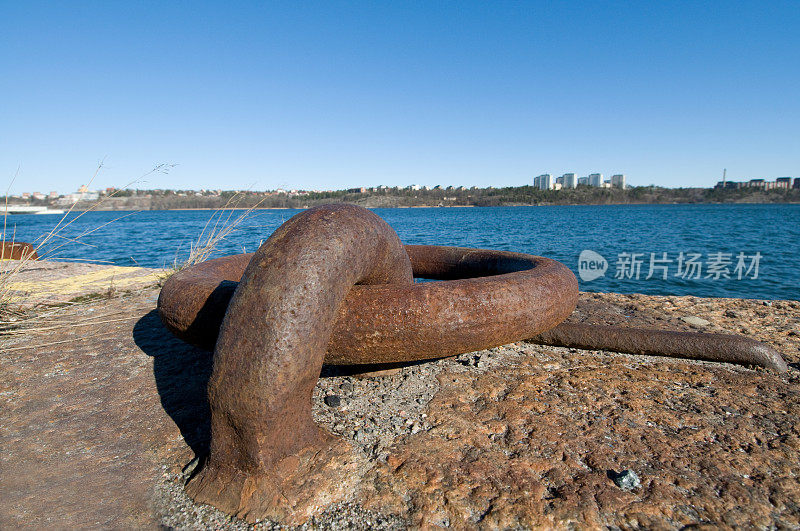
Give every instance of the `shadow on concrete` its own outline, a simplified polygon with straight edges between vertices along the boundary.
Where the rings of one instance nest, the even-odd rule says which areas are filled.
[[[151,310],[134,325],[133,338],[137,346],[154,360],[154,377],[162,406],[178,427],[186,442],[198,457],[202,458],[208,454],[210,439],[210,411],[207,388],[212,369],[213,353],[193,346],[177,338],[164,327],[156,310]],[[323,365],[320,377],[353,376],[418,364],[425,361],[348,366]]]
[[[154,377],[162,406],[178,427],[184,439],[197,456],[204,456],[208,453],[210,437],[210,413],[207,394],[207,387],[212,368],[212,353],[192,346],[176,338],[163,325],[155,309],[142,317],[135,325],[133,331],[133,338],[137,346],[146,354],[153,358]]]

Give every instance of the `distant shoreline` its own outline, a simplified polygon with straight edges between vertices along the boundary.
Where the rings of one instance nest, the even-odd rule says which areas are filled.
[[[742,202],[736,203],[724,202],[672,203],[615,203],[593,204],[508,204],[488,206],[466,205],[435,206],[427,205],[401,206],[365,206],[369,209],[440,209],[489,208],[520,208],[525,207],[529,208],[544,207],[572,207],[576,206],[593,207],[622,206],[680,206],[705,204],[706,205],[768,205],[777,204],[800,205],[800,201],[785,202]],[[214,208],[210,207],[200,208],[182,208],[126,209],[122,208],[114,209],[91,209],[91,211],[104,212],[166,211],[184,212],[194,212],[228,210],[232,211],[289,210],[305,210],[314,207],[310,206],[286,207],[260,207],[255,208],[245,207],[224,207]],[[90,207],[74,208],[71,212],[88,212]]]
[[[800,189],[764,189],[753,187],[734,189],[710,188],[664,188],[652,186],[621,188],[603,188],[583,186],[565,190],[540,190],[531,186],[499,188],[442,188],[423,190],[400,188],[327,191],[323,192],[254,192],[228,191],[202,192],[174,190],[119,190],[96,201],[77,203],[74,210],[165,210],[276,209],[304,209],[328,203],[348,203],[370,208],[432,208],[514,206],[579,206],[602,205],[699,204],[768,204],[779,203],[800,204]],[[38,200],[20,204],[17,200],[9,201],[9,205],[25,205],[33,207],[66,208],[54,200]]]

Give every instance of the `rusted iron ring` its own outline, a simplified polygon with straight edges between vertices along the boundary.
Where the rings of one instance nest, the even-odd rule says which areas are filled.
[[[344,498],[352,484],[356,464],[346,443],[316,426],[311,417],[311,398],[323,361],[336,364],[369,364],[431,359],[492,347],[538,336],[541,342],[610,348],[621,346],[640,353],[672,353],[685,341],[714,357],[715,340],[700,334],[661,335],[642,330],[627,335],[614,328],[559,325],[575,308],[578,295],[577,279],[565,265],[549,259],[517,253],[435,246],[403,246],[394,231],[372,211],[350,205],[328,205],[301,212],[279,228],[256,253],[213,260],[173,275],[163,286],[158,305],[163,322],[178,336],[205,349],[214,344],[214,367],[208,387],[212,428],[211,451],[205,466],[186,488],[190,496],[252,521],[265,517],[288,523],[300,523],[320,506]],[[747,343],[731,338],[739,363],[753,355]],[[412,275],[444,282],[413,283]]]
[[[448,323],[463,325],[463,316],[453,318],[452,314],[441,314],[442,319],[434,323],[416,318],[399,323],[390,316],[418,314],[419,309],[409,309],[406,304],[435,300],[452,309],[448,300],[461,297],[464,293],[448,288],[465,284],[458,277],[494,275],[505,268],[538,268],[539,279],[551,276],[543,270],[552,266],[553,260],[514,253],[436,246],[405,245],[415,277],[451,282],[414,284],[414,298],[406,298],[407,288],[386,285],[354,286],[349,294],[337,320],[325,360],[329,364],[380,364],[442,357],[498,345],[497,338],[482,343],[473,335],[478,326],[470,327],[466,334],[461,330],[453,330]],[[548,307],[539,312],[530,306],[512,313],[501,304],[501,319],[518,319],[514,337],[507,335],[508,342],[524,339],[534,343],[575,348],[702,360],[761,366],[783,373],[789,368],[778,352],[768,345],[740,335],[682,332],[562,322],[549,328],[542,328],[538,319],[554,310]],[[163,323],[178,337],[205,350],[213,350],[226,309],[241,276],[253,253],[228,256],[208,261],[174,275],[165,286],[159,301],[159,309]],[[507,277],[485,277],[467,282],[496,293],[496,282],[506,282]],[[430,337],[443,337],[446,330],[454,340],[436,344],[436,349],[420,349],[416,345],[434,345]],[[485,319],[493,314],[471,312],[472,317],[480,318],[485,329],[495,327],[495,318]],[[571,302],[573,296],[553,289],[550,295]],[[471,301],[459,301],[463,305],[470,303],[479,306],[473,291]],[[553,323],[550,314],[544,321]],[[530,272],[522,277],[532,278]]]
[[[405,245],[416,278],[446,281],[406,284],[354,285],[348,294],[338,314],[325,359],[326,363],[338,365],[391,363],[439,358],[493,347],[529,338],[556,326],[574,310],[577,302],[577,282],[568,267],[551,259],[518,253],[439,246]],[[253,254],[239,254],[207,261],[172,276],[163,288],[159,301],[159,311],[165,326],[179,338],[207,350],[213,349],[230,298]]]
[[[38,255],[35,247],[29,243],[23,242],[2,241],[0,244],[0,260],[38,260]]]

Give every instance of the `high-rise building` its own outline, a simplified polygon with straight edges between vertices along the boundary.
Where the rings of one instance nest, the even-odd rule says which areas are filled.
[[[780,177],[776,179],[776,188],[780,188],[787,189],[791,188],[791,181],[792,181],[791,177]]]
[[[575,173],[565,173],[561,178],[562,180],[563,188],[567,189],[568,188],[576,188],[578,183],[577,177]]]
[[[541,190],[549,190],[553,188],[553,180],[551,174],[543,174],[534,178],[534,187]]]
[[[577,180],[577,184],[580,185],[588,186],[589,184],[589,177],[579,177]]]
[[[615,174],[617,175],[612,175],[611,179],[611,183],[612,187],[624,189],[626,188],[626,179],[624,174]]]
[[[603,183],[603,175],[600,173],[593,173],[588,176],[589,180],[589,184],[590,186],[601,187]]]

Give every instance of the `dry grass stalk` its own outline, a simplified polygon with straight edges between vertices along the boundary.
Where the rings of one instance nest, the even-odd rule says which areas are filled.
[[[221,242],[225,240],[228,236],[240,228],[241,224],[260,206],[264,199],[254,205],[243,210],[238,217],[233,218],[234,213],[241,210],[237,207],[246,196],[241,192],[236,192],[226,203],[223,207],[215,211],[206,223],[196,241],[190,243],[189,255],[183,262],[178,263],[177,258],[171,270],[163,277],[162,281],[178,271],[205,261],[211,256]]]
[[[9,331],[3,334],[8,336],[36,334],[55,331],[63,329],[67,326],[71,329],[75,329],[85,327],[94,327],[102,325],[129,321],[142,318],[140,315],[128,315],[124,317],[110,318],[124,312],[110,312],[97,315],[93,317],[77,321],[71,318],[67,320],[59,318],[43,323],[37,319],[35,324],[30,323],[26,323],[17,328]]]
[[[79,338],[73,338],[62,340],[46,343],[31,345],[26,345],[4,348],[3,352],[9,352],[25,350],[36,350],[53,346],[70,343],[79,340],[85,341],[90,338],[97,339],[111,339],[116,335],[103,330],[83,336]]]

